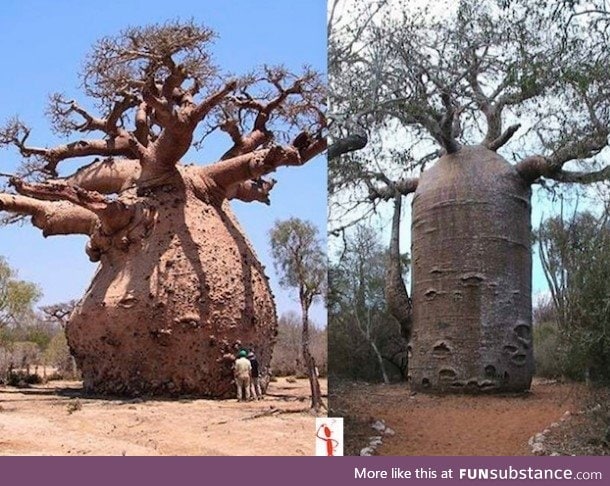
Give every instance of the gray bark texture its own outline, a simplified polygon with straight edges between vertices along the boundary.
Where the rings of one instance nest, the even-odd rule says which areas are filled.
[[[462,147],[458,152],[441,157],[433,167],[423,173],[414,196],[412,212],[413,310],[413,330],[411,341],[410,377],[413,389],[430,392],[444,392],[523,391],[529,388],[534,370],[532,346],[531,287],[531,258],[530,188],[513,167],[498,154],[482,146]]]

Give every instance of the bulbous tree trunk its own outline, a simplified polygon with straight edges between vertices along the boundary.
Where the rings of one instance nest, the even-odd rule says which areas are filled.
[[[80,368],[87,391],[106,394],[191,394],[219,397],[234,395],[232,366],[235,352],[241,347],[255,350],[265,381],[277,327],[273,298],[262,267],[229,208],[229,199],[270,204],[270,192],[277,181],[263,177],[284,166],[300,166],[326,150],[325,88],[317,72],[306,68],[300,76],[281,67],[263,66],[256,75],[228,79],[219,86],[218,79],[223,77],[207,52],[215,33],[201,24],[176,22],[132,28],[98,42],[85,62],[83,80],[86,93],[98,101],[103,115],[92,113],[75,101],[53,94],[49,109],[54,129],[65,135],[79,134],[77,139],[54,147],[29,146],[30,129],[16,117],[0,128],[0,146],[13,145],[24,159],[23,176],[10,176],[11,192],[0,192],[0,211],[8,211],[16,221],[27,214],[44,235],[84,234],[90,238],[86,249],[90,259],[101,263],[90,287],[65,326],[68,342]],[[218,161],[204,166],[180,165],[195,139],[201,141],[213,132],[225,132],[232,143]],[[64,160],[97,157],[70,175],[59,177],[58,167]]]
[[[193,394],[220,397],[234,395],[232,365],[235,348],[242,346],[256,351],[262,370],[268,370],[277,324],[273,298],[263,269],[225,200],[221,205],[210,204],[195,196],[187,171],[181,169],[168,183],[145,190],[143,196],[126,196],[141,209],[143,216],[137,223],[121,231],[102,243],[109,247],[102,253],[100,265],[89,289],[71,317],[66,329],[70,347],[82,372],[85,388],[96,393],[121,394]]]
[[[413,389],[440,392],[520,391],[529,389],[533,372],[533,359],[531,335],[531,263],[530,188],[514,167],[493,151],[481,146],[463,148],[456,153],[443,156],[433,167],[422,174],[414,197],[412,209],[413,313],[412,356],[410,362],[410,375]]]

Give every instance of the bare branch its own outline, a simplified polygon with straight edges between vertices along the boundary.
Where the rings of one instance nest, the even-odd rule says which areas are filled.
[[[355,134],[344,137],[337,140],[330,145],[328,149],[328,158],[331,159],[338,157],[346,153],[355,151],[364,148],[368,142],[368,138],[366,134],[362,133],[363,134]]]
[[[21,154],[25,157],[36,156],[40,156],[47,162],[44,169],[49,172],[54,173],[59,162],[71,158],[78,158],[88,156],[119,156],[128,157],[139,154],[135,151],[130,138],[126,132],[115,138],[104,140],[83,140],[77,141],[51,148],[44,148],[32,147],[25,145],[26,136],[16,144]]]
[[[58,179],[54,182],[61,182],[77,186],[88,191],[94,191],[103,194],[113,194],[118,193],[132,185],[139,177],[141,170],[141,166],[139,160],[129,159],[117,159],[109,158],[102,160],[96,160],[89,164],[80,168],[73,175]]]
[[[225,84],[223,88],[209,96],[194,108],[190,116],[191,124],[198,124],[211,110],[225,99],[227,95],[237,87],[237,82],[233,80]]]
[[[519,124],[515,124],[510,126],[497,138],[489,143],[486,147],[493,151],[496,151],[507,143],[518,130],[522,126]]]
[[[221,187],[228,189],[233,185],[252,179],[255,179],[276,170],[279,166],[293,166],[302,165],[305,161],[302,160],[298,150],[290,146],[286,147],[276,146],[269,149],[264,149],[253,152],[230,159],[218,162],[210,166],[201,168],[202,173],[208,176],[212,179]]]
[[[326,148],[326,138],[313,138],[305,134],[301,134],[294,140],[292,145],[286,146],[277,146],[267,149],[262,149],[229,159],[220,161],[215,164],[197,169],[201,177],[210,179],[230,197],[237,195],[238,191],[245,197],[251,197],[245,192],[248,187],[251,192],[255,188],[249,183],[239,189],[239,186],[248,181],[257,180],[264,175],[272,172],[281,166],[297,166],[302,165],[315,156],[323,152]],[[269,192],[275,182],[271,184],[263,181],[256,190],[264,197],[264,191]]]
[[[78,234],[91,235],[99,221],[96,215],[86,209],[67,202],[53,202],[43,201],[19,195],[0,193],[0,210],[18,214],[32,215],[32,224],[42,230],[44,236]]]
[[[596,155],[608,145],[608,129],[604,128],[579,139],[570,141],[555,151],[551,156],[547,158],[552,165],[559,168],[569,161],[589,158]]]
[[[541,177],[565,183],[573,183],[586,184],[610,180],[610,164],[597,171],[567,171],[563,170],[561,165],[557,165],[552,158],[548,158],[540,156],[533,156],[527,158],[520,162],[515,166],[517,171],[527,183],[533,183]]]
[[[388,201],[395,198],[397,193],[405,196],[416,191],[419,182],[419,178],[402,178],[395,182],[390,181],[386,181],[386,186],[382,187],[375,187],[371,182],[368,186],[369,190],[369,200],[373,201],[379,199]]]
[[[606,181],[610,180],[610,165],[603,169],[591,172],[569,171],[562,170],[552,174],[548,178],[555,180],[559,182],[569,183],[588,184],[598,182]]]
[[[270,192],[276,183],[277,182],[274,178],[268,181],[262,178],[258,178],[240,183],[232,188],[230,192],[227,193],[227,199],[238,199],[245,202],[259,201],[269,206],[270,203]]]
[[[50,182],[46,183],[35,183],[29,184],[18,178],[11,178],[10,183],[19,194],[32,197],[36,199],[48,201],[65,201],[81,207],[97,215],[101,222],[104,233],[111,234],[115,231],[126,226],[133,216],[134,208],[119,200],[111,201],[106,200],[103,195],[93,191],[87,191],[77,186],[72,186],[65,183]]]

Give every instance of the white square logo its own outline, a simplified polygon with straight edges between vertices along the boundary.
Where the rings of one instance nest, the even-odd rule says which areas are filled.
[[[344,445],[343,440],[343,418],[325,417],[318,417],[316,420],[315,428],[316,426],[316,443],[315,452],[316,456],[343,456]]]

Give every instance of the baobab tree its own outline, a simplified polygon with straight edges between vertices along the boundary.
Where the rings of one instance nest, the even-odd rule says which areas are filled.
[[[231,392],[231,364],[235,345],[255,347],[263,369],[268,367],[276,326],[276,311],[266,275],[228,205],[231,199],[269,204],[274,181],[263,177],[282,166],[300,166],[325,150],[324,87],[317,73],[307,68],[297,75],[281,67],[265,67],[237,79],[223,74],[210,57],[213,30],[190,21],[129,28],[114,37],[105,37],[94,45],[83,66],[82,83],[86,95],[93,99],[100,114],[60,94],[51,95],[48,111],[54,129],[73,140],[51,148],[30,145],[30,128],[19,119],[10,120],[0,132],[0,144],[16,147],[24,160],[20,171],[9,179],[11,189],[0,195],[0,209],[17,217],[28,214],[44,236],[82,234],[89,236],[86,252],[92,261],[101,262],[91,285],[71,316],[66,328],[69,345],[83,374],[85,389],[101,393],[196,394],[221,397]],[[183,164],[181,160],[189,148],[216,130],[228,134],[227,152],[218,160],[205,166]],[[97,157],[70,175],[59,177],[59,166],[63,161]]]
[[[360,32],[356,26],[334,36],[336,46],[344,41],[349,53],[330,67],[332,138],[337,155],[347,151],[336,143],[353,136],[354,127],[365,127],[370,149],[334,159],[330,166],[330,187],[335,191],[334,202],[345,203],[346,199],[375,206],[381,201],[394,201],[392,248],[386,291],[389,308],[401,324],[411,346],[410,373],[413,388],[432,391],[500,391],[529,389],[533,371],[531,327],[531,194],[534,184],[589,184],[610,179],[610,166],[606,159],[610,126],[610,35],[597,13],[580,12],[576,17],[567,2],[557,9],[553,2],[491,2],[459,1],[452,11],[438,12],[432,5],[416,6],[398,0],[388,2]],[[411,226],[412,289],[410,297],[400,276],[398,245],[401,198],[413,194]],[[350,225],[344,217],[335,234]],[[360,214],[350,206],[347,216]]]

